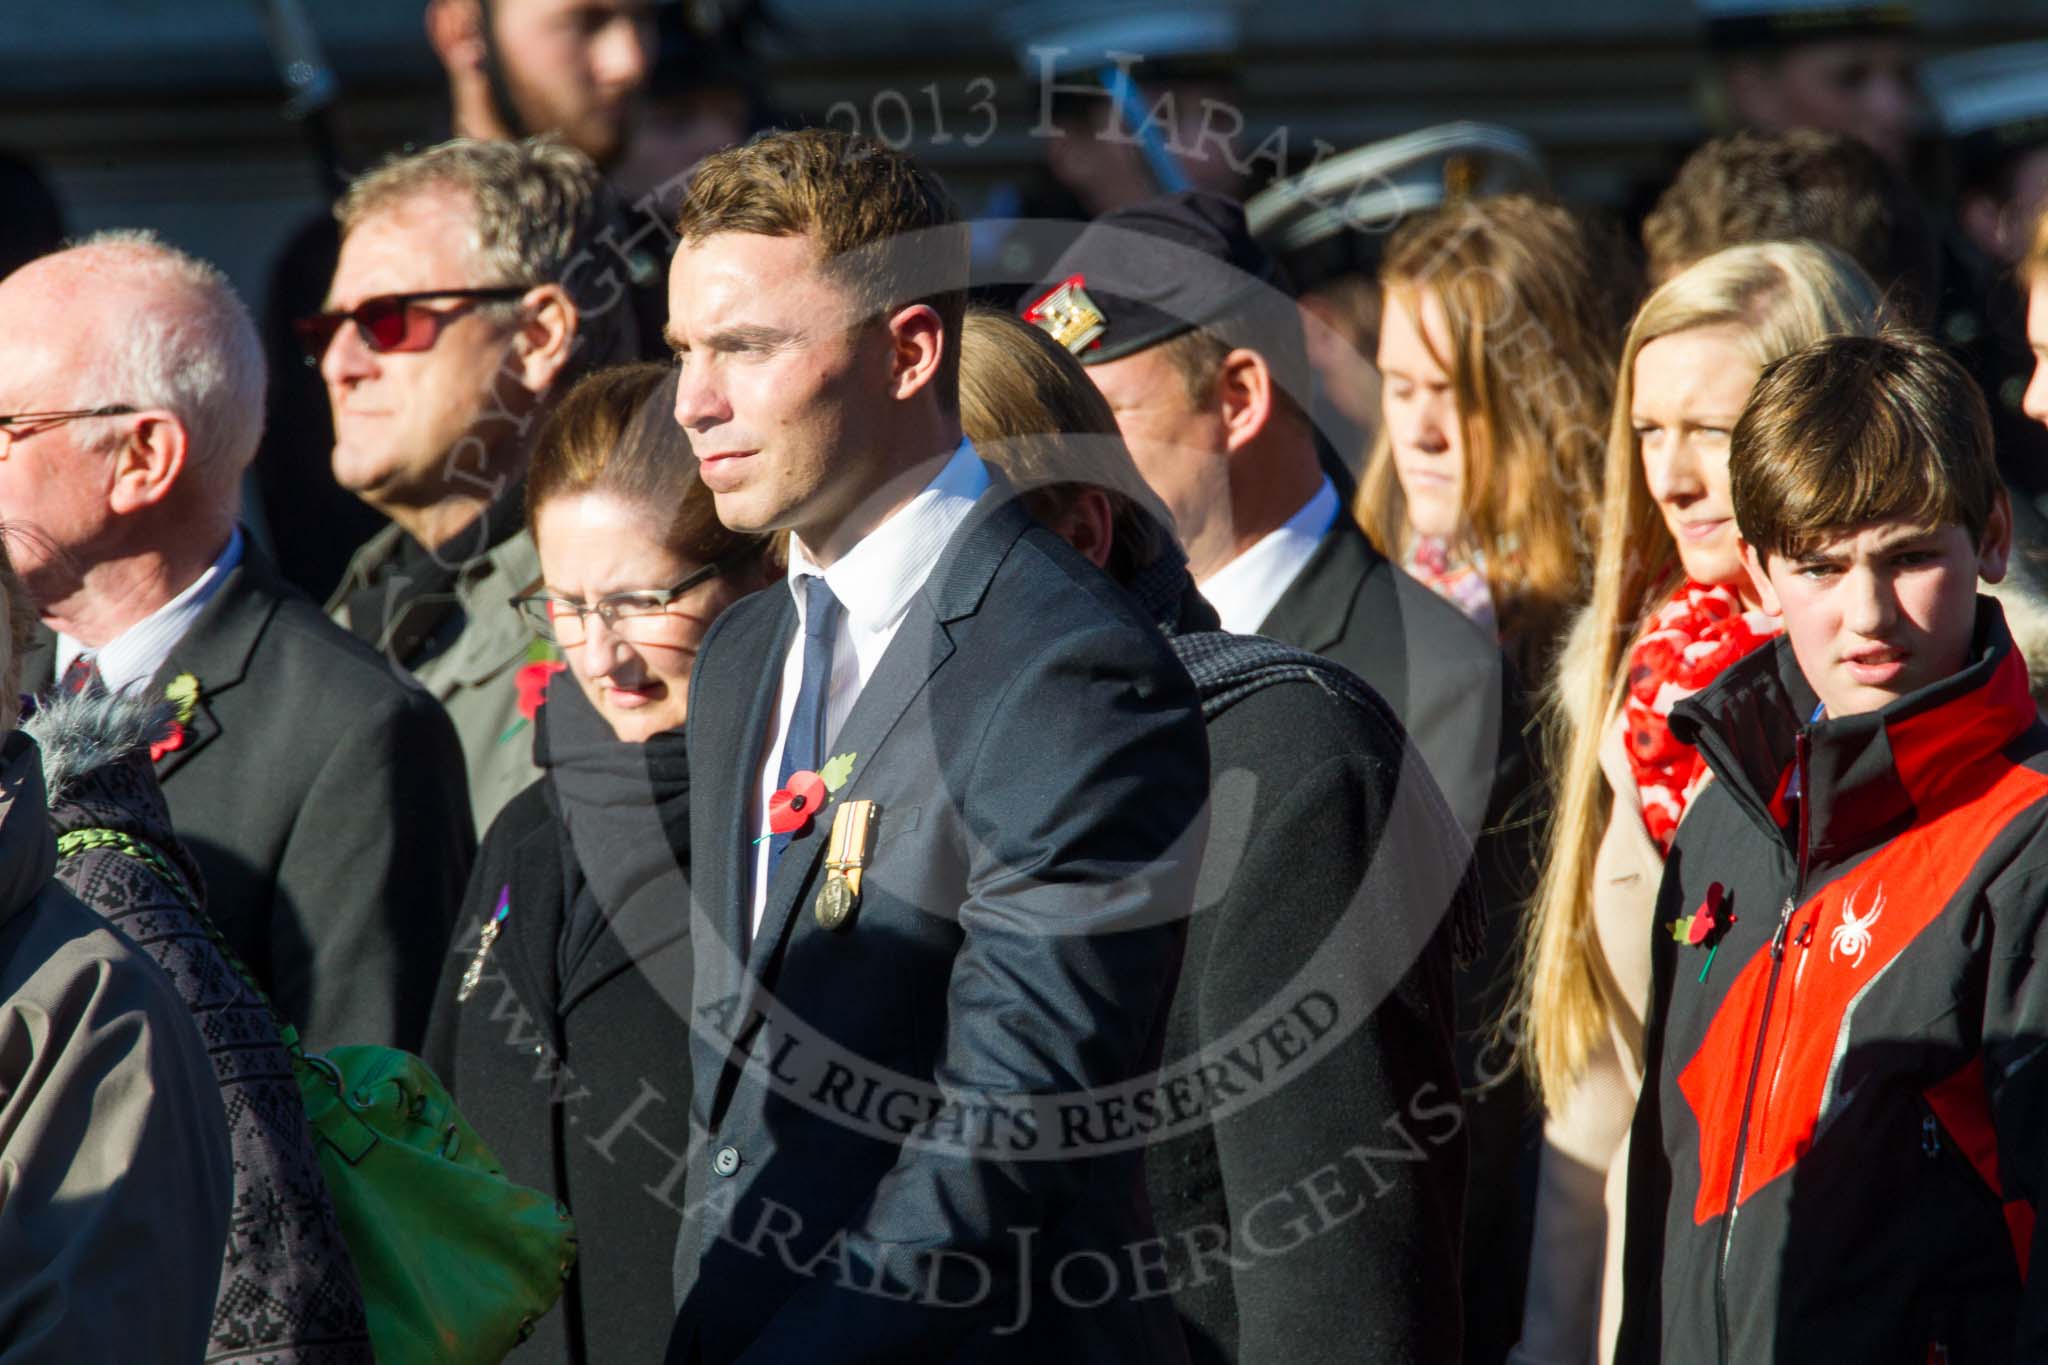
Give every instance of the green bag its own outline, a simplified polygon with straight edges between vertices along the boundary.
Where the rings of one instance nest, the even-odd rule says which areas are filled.
[[[422,1060],[396,1049],[345,1045],[322,1055],[306,1054],[287,1024],[284,1029],[309,1121],[319,1142],[320,1164],[363,1290],[371,1339],[379,1365],[496,1365],[558,1300],[577,1253],[574,1224],[558,1200],[507,1180],[495,1156],[457,1111],[451,1098]]]
[[[578,1252],[574,1222],[559,1200],[508,1180],[491,1150],[459,1114],[451,1097],[422,1060],[400,1050],[376,1046],[345,1046],[310,1055],[227,944],[170,860],[148,843],[119,831],[87,828],[59,836],[60,858],[92,848],[111,848],[145,862],[179,893],[223,956],[269,1009],[292,1062],[320,1164],[363,1295],[371,1344],[379,1365],[497,1365],[559,1299]]]

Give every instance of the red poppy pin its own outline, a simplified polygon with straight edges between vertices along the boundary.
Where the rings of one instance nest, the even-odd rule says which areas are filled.
[[[1721,940],[1739,918],[1731,912],[1731,899],[1722,883],[1714,882],[1709,885],[1704,902],[1690,915],[1672,921],[1670,927],[1674,940],[1691,947],[1705,947],[1708,954],[1698,979],[1704,983]]]
[[[518,710],[528,722],[534,721],[544,700],[550,678],[566,669],[566,664],[558,660],[544,660],[525,664],[516,672],[515,679]]]
[[[835,756],[816,771],[805,770],[792,774],[786,786],[771,795],[769,803],[769,831],[771,835],[800,833],[849,778],[857,756],[848,753]]]
[[[164,699],[174,707],[174,717],[168,721],[165,731],[150,742],[149,755],[152,764],[160,761],[168,754],[183,748],[188,736],[188,725],[196,711],[201,689],[195,674],[185,673],[175,677],[165,686]]]

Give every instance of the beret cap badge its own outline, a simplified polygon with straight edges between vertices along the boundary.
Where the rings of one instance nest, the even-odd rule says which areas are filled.
[[[1107,330],[1107,318],[1086,292],[1084,274],[1070,275],[1024,310],[1023,319],[1041,328],[1072,353],[1079,354],[1098,341]]]

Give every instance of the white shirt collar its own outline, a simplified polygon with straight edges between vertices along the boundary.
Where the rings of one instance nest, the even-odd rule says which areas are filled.
[[[821,573],[857,634],[889,633],[899,623],[956,530],[990,483],[989,472],[964,437],[943,468],[924,489],[846,552],[828,569],[820,569],[797,537],[790,537],[787,581],[802,620],[804,600],[800,579]]]
[[[1219,615],[1224,630],[1244,634],[1255,633],[1307,563],[1340,514],[1339,498],[1331,481],[1325,476],[1316,492],[1290,519],[1198,584],[1198,589]]]
[[[91,655],[109,692],[133,691],[145,685],[163,666],[169,655],[244,555],[241,527],[235,526],[223,551],[194,582],[143,620],[137,622]],[[78,656],[88,652],[82,642],[61,633],[57,636],[56,676],[60,678]]]

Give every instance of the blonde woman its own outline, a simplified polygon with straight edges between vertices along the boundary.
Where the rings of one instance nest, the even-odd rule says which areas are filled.
[[[1356,516],[1380,550],[1498,635],[1531,687],[1541,683],[1568,611],[1581,600],[1619,336],[1634,295],[1628,272],[1613,269],[1617,252],[1568,209],[1527,196],[1508,195],[1450,205],[1405,223],[1390,242],[1380,276],[1385,301],[1378,352],[1383,422],[1359,489]]]
[[[1809,244],[1771,243],[1721,251],[1672,278],[1648,297],[1628,331],[1616,385],[1591,604],[1577,619],[1560,659],[1550,705],[1559,797],[1547,863],[1529,916],[1519,1000],[1524,1058],[1546,1102],[1546,1139],[1519,1365],[1572,1365],[1609,1356],[1619,1319],[1619,1218],[1625,1139],[1639,1086],[1652,912],[1669,839],[1704,771],[1695,752],[1672,738],[1665,723],[1672,702],[1708,684],[1721,669],[1771,637],[1775,626],[1755,606],[1739,555],[1728,482],[1728,436],[1764,364],[1829,334],[1873,331],[1878,291],[1859,267],[1837,250]]]

